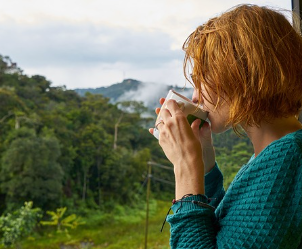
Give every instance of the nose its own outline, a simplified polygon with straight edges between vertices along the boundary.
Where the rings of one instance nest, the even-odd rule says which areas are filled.
[[[192,96],[192,102],[194,103],[198,103],[199,97],[198,89],[194,88],[194,90]],[[201,103],[200,104],[204,103],[203,102],[203,98],[201,96]]]

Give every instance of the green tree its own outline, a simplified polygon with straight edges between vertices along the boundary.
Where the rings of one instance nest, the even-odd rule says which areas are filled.
[[[62,179],[63,173],[61,167],[57,162],[57,160],[60,154],[59,142],[55,137],[43,136],[40,137],[36,135],[35,131],[27,128],[23,128],[14,131],[7,141],[7,149],[3,155],[1,165],[1,189],[3,193],[6,193],[7,203],[8,206],[13,206],[19,204],[27,200],[33,200],[38,207],[49,208],[60,199],[62,190]]]
[[[245,142],[239,142],[241,143],[234,144],[231,150],[227,148],[216,148],[216,152],[217,156],[216,159],[224,177],[224,187],[227,188],[230,184],[240,168],[245,164],[246,164],[252,155],[253,151],[253,149],[250,145]]]
[[[81,164],[82,172],[83,177],[82,200],[85,201],[87,192],[87,188],[90,177],[89,172],[90,174],[91,167],[95,166],[97,168],[97,172],[96,179],[97,177],[98,186],[100,186],[99,180],[100,174],[100,170],[102,166],[104,159],[109,152],[109,147],[112,143],[112,137],[105,132],[101,127],[93,124],[90,125],[83,128],[78,135],[79,143],[78,150],[79,160]],[[99,189],[97,192],[101,191]]]

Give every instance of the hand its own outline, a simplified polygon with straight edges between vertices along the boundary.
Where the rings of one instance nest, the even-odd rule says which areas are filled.
[[[190,127],[186,117],[174,100],[167,100],[167,108],[161,109],[161,119],[164,121],[157,126],[160,132],[159,143],[167,157],[174,166],[175,177],[176,181],[176,198],[180,198],[184,195],[189,193],[196,194],[204,194],[204,169],[202,157],[202,151],[199,133],[199,128],[200,120],[195,120]],[[163,103],[164,99],[161,99],[160,103]],[[152,127],[149,132],[153,132]],[[158,114],[158,109],[156,111]]]
[[[193,129],[196,131],[195,134],[196,137],[199,138],[201,144],[202,150],[202,154],[204,165],[205,174],[211,171],[211,170],[215,165],[215,152],[213,144],[211,127],[209,123],[205,122],[201,128],[200,130],[196,129]],[[165,98],[160,98],[159,102],[161,106],[162,105],[164,104]],[[158,116],[159,113],[161,108],[156,108],[155,111]],[[153,128],[150,128],[149,131],[152,135],[153,133]]]

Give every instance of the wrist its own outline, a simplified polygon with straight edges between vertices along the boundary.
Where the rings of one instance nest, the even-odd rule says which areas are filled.
[[[188,179],[195,180],[196,177],[196,181],[200,179],[204,176],[204,162],[202,157],[201,156],[198,156],[194,157],[190,157],[186,159],[188,160],[183,160],[174,165],[174,169],[175,179],[178,182],[187,182],[190,180]]]
[[[183,172],[175,172],[175,198],[178,199],[185,195],[185,194],[190,193],[194,195],[203,194],[205,193],[204,180],[204,168],[202,164],[197,168],[199,169],[194,171],[192,170],[186,170]]]
[[[205,193],[204,185],[204,181],[201,181],[201,180],[197,183],[193,184],[186,182],[177,182],[176,180],[175,193],[175,198],[178,199],[182,198],[182,197],[188,193],[192,193],[194,195],[200,195],[198,194],[204,195]]]
[[[215,160],[211,165],[210,167],[210,165],[206,167],[205,166],[205,170],[204,174],[210,173],[209,172],[215,167],[216,163]]]
[[[176,199],[180,198],[186,194],[190,193],[195,195],[198,194],[204,194],[204,164],[202,154],[202,150],[199,146],[199,152],[195,154],[193,148],[186,153],[184,157],[180,157],[180,161],[177,162],[177,164],[174,164],[175,182],[175,191]],[[196,150],[197,145],[194,149]]]

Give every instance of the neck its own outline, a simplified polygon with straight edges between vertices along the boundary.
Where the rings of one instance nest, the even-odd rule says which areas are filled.
[[[279,118],[274,120],[269,123],[261,123],[259,127],[254,126],[248,127],[243,127],[245,131],[250,139],[253,145],[254,149],[255,157],[267,146],[274,141],[279,139],[284,136],[288,134],[296,131],[302,128],[301,123],[294,116],[286,118]]]

